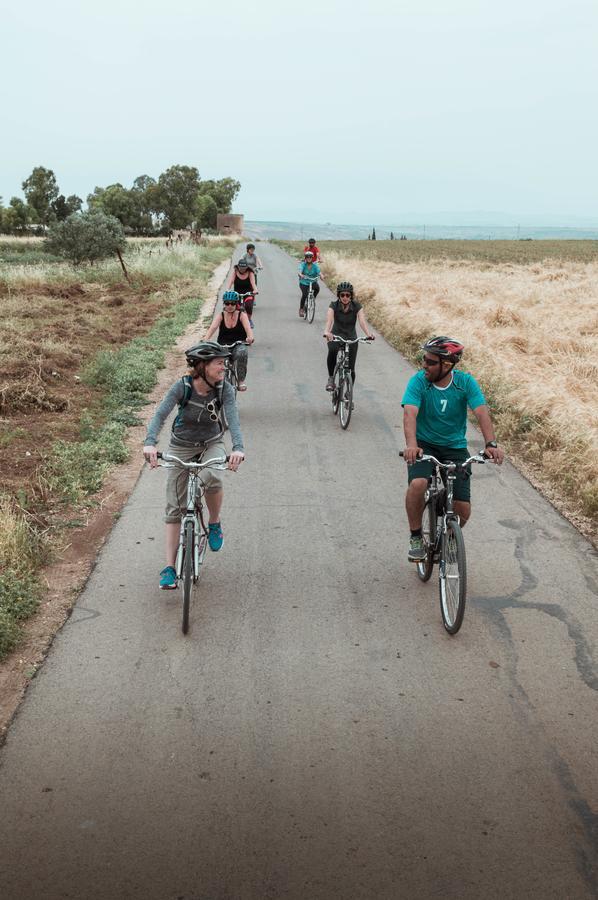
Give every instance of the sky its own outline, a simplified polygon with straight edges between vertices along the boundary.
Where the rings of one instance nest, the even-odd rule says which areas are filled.
[[[0,193],[6,204],[37,164],[53,169],[62,192],[86,197],[96,186],[119,182],[129,186],[138,174],[157,176],[172,164],[196,165],[203,178],[235,177],[243,184],[234,208],[249,219],[349,223],[433,221],[434,216],[458,225],[469,218],[551,224],[598,224],[598,2],[589,0],[372,0],[353,8],[339,0],[289,4],[281,0],[209,2],[202,0],[48,0],[10,5],[3,0],[0,18],[0,82],[1,86]]]

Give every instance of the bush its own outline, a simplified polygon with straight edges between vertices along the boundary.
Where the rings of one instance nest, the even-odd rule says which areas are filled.
[[[91,262],[107,258],[117,252],[125,249],[126,242],[122,225],[118,219],[99,210],[94,210],[84,213],[74,213],[65,220],[51,226],[49,236],[45,243],[49,251],[67,259],[76,266],[86,261]]]

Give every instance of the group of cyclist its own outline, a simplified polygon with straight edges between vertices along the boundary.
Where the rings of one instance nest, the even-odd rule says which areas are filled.
[[[149,424],[143,452],[151,467],[157,466],[157,434],[169,414],[178,403],[179,410],[173,424],[168,452],[188,462],[210,450],[210,457],[226,457],[222,435],[230,428],[233,449],[227,466],[236,471],[245,457],[234,388],[224,380],[225,359],[232,357],[236,361],[240,392],[246,390],[247,344],[253,343],[251,314],[240,296],[248,284],[255,296],[257,269],[262,267],[253,244],[248,244],[246,256],[236,263],[223,296],[223,308],[214,319],[203,341],[185,353],[190,372],[171,387]],[[422,369],[410,378],[402,399],[405,444],[404,457],[408,467],[408,486],[405,503],[410,530],[409,561],[420,562],[427,553],[422,534],[422,516],[432,463],[418,458],[430,454],[442,461],[463,462],[468,456],[466,437],[468,407],[473,411],[485,441],[485,453],[494,463],[501,464],[505,455],[497,443],[485,398],[473,375],[454,369],[463,356],[464,344],[447,336],[434,336],[423,344]],[[326,390],[333,390],[333,375],[340,344],[334,337],[356,340],[358,323],[369,340],[375,340],[351,283],[344,281],[337,286],[335,298],[328,307],[324,336],[328,343]],[[174,564],[179,537],[179,526],[186,495],[188,471],[173,469],[168,476],[166,514],[166,567],[160,572],[160,589],[171,589],[178,586]],[[207,467],[201,474],[209,516],[208,543],[213,552],[223,547],[223,533],[220,518],[223,496],[221,479]],[[313,238],[308,241],[299,270],[302,315],[310,282],[318,288],[320,253]],[[469,471],[459,469],[455,486],[455,509],[463,526],[471,514]],[[354,382],[358,343],[349,347],[349,361]],[[210,340],[217,332],[217,342]]]

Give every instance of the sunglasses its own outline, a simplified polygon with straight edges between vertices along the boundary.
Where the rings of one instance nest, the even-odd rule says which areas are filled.
[[[198,418],[198,422],[205,410],[209,413],[210,419],[212,421],[218,421],[218,416],[216,408],[215,402],[216,401],[212,400],[205,405],[201,410]]]
[[[343,292],[339,293],[339,298],[351,298],[351,294],[348,292]]]
[[[422,361],[422,365],[431,367],[434,366],[439,365],[441,361],[439,360],[433,360],[429,358],[425,357],[423,357]]]
[[[226,306],[236,306],[238,302],[239,301],[233,300],[225,300],[227,301],[223,301],[223,305]]]

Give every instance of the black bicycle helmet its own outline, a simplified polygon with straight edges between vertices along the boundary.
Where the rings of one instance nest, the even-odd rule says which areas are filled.
[[[242,257],[236,264],[236,268],[240,270],[243,270],[248,268],[248,264],[246,260]]]
[[[352,300],[354,296],[354,289],[352,284],[347,281],[343,281],[337,285],[336,292],[338,297],[341,292],[350,292]]]
[[[255,250],[255,244],[251,243],[249,243],[246,245],[246,249],[247,251],[251,250]]]
[[[313,245],[316,243],[315,238],[314,239],[313,237],[308,239],[308,244]]]
[[[221,345],[213,341],[203,341],[189,349],[185,353],[187,363],[190,367],[194,367],[200,361],[208,361],[219,358],[226,358],[231,355],[231,351],[230,347]]]
[[[421,349],[425,352],[429,352],[445,358],[456,364],[461,358],[464,350],[464,345],[457,340],[447,336],[436,336],[429,339],[422,345]]]

